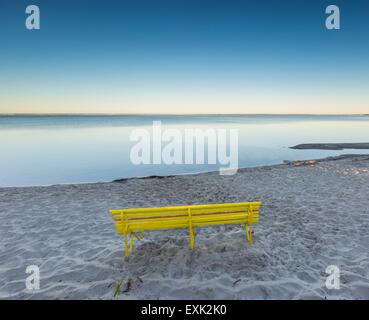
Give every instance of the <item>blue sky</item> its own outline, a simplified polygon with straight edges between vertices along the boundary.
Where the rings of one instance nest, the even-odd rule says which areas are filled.
[[[0,6],[0,113],[338,113],[369,113],[369,3],[365,1],[261,1],[178,1],[138,1],[18,1],[2,0]],[[26,30],[24,23],[26,18],[25,9],[28,4],[39,5],[41,13],[41,29],[36,31]],[[325,7],[331,4],[338,5],[341,12],[341,30],[326,30],[325,25]]]

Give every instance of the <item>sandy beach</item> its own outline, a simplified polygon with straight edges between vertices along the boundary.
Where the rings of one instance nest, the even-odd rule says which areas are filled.
[[[0,189],[0,298],[5,299],[241,299],[369,299],[369,155],[319,161],[315,164],[295,167],[288,164],[242,169],[234,176],[220,176],[217,172],[161,178],[120,180],[120,182]],[[254,244],[250,248],[245,239],[244,227],[239,225],[201,228],[197,230],[197,248],[192,252],[188,247],[188,230],[158,231],[144,234],[144,239],[135,245],[133,253],[128,258],[124,257],[122,238],[117,235],[108,209],[119,208],[250,201],[263,201],[259,223],[254,228]],[[40,269],[40,290],[35,292],[25,290],[26,269],[28,265],[38,265]],[[340,290],[330,290],[325,287],[326,269],[329,265],[337,265],[342,273]],[[121,284],[120,294],[114,297],[117,284]]]

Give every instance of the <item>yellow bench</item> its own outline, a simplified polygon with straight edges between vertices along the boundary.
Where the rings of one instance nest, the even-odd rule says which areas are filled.
[[[194,228],[197,227],[226,224],[245,224],[247,240],[252,244],[252,225],[258,222],[261,202],[244,202],[240,203],[211,204],[203,205],[179,206],[152,208],[136,208],[128,209],[110,210],[118,233],[124,235],[125,251],[127,257],[132,250],[134,236],[139,240],[142,238],[142,231],[149,231],[163,229],[189,228],[190,238],[190,246],[192,250],[195,245],[195,232]]]

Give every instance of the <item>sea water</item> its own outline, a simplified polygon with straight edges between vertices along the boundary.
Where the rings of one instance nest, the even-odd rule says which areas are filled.
[[[345,150],[337,151],[315,150],[293,150],[288,147],[304,143],[324,143],[369,142],[369,116],[322,116],[300,115],[204,115],[176,116],[162,115],[76,116],[0,116],[0,187],[19,186],[34,186],[60,184],[111,181],[115,179],[160,175],[173,175],[217,170],[219,166],[206,164],[161,165],[134,165],[130,158],[130,151],[135,142],[130,141],[130,133],[137,128],[151,129],[153,121],[161,121],[163,127],[181,129],[238,129],[239,135],[238,161],[239,167],[251,167],[263,165],[279,164],[286,160],[312,159],[349,153],[368,154],[369,150]]]

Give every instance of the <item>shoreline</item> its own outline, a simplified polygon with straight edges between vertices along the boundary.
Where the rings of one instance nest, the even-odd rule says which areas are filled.
[[[240,171],[244,171],[248,169],[274,168],[275,167],[287,166],[291,163],[297,162],[308,163],[312,161],[317,162],[337,161],[338,160],[353,159],[358,158],[359,160],[363,158],[369,158],[369,153],[367,154],[344,154],[337,156],[332,156],[321,158],[312,159],[296,160],[284,160],[282,163],[269,165],[263,165],[248,167],[242,167],[238,169],[236,175]],[[162,179],[175,177],[180,176],[195,176],[204,174],[215,173],[219,170],[213,170],[211,171],[207,171],[195,173],[189,173],[166,175],[155,175],[139,177],[125,178],[121,178],[110,181],[112,183],[123,183],[127,181],[134,180],[157,179]],[[100,183],[98,182],[91,182],[94,183]]]

